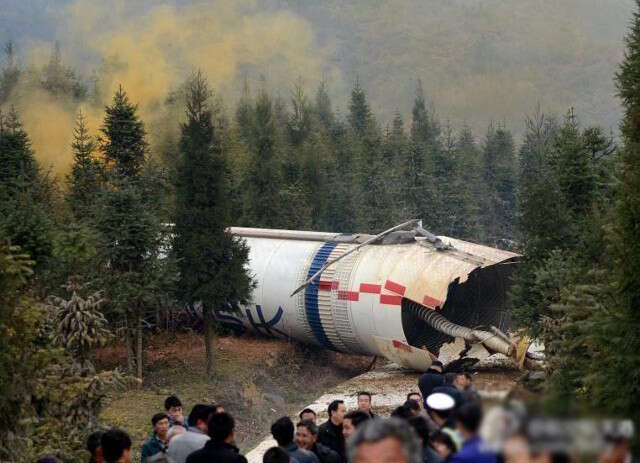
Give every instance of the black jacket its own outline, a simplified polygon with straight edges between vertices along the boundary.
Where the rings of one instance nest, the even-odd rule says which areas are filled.
[[[445,385],[445,379],[443,374],[430,368],[427,372],[421,375],[418,382],[419,388],[423,398],[424,403],[426,409],[426,400],[428,396],[432,393],[434,388]]]
[[[321,463],[340,463],[341,459],[339,454],[335,451],[328,447],[320,443],[316,442],[311,450],[318,458]]]
[[[318,442],[325,446],[326,446],[335,451],[339,455],[341,460],[345,462],[345,440],[342,431],[342,425],[335,425],[329,420],[328,420],[319,427],[318,438]]]
[[[232,445],[222,442],[215,442],[210,440],[206,442],[205,446],[203,448],[192,453],[187,458],[186,463],[207,463],[211,462],[222,463],[248,463],[245,457],[239,454],[239,449]]]

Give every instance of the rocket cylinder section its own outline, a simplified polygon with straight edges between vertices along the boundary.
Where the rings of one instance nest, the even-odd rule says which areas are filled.
[[[451,338],[426,323],[415,307],[438,311],[451,322],[470,328],[493,325],[503,330],[509,322],[505,307],[506,291],[516,254],[445,237],[439,237],[441,241],[448,244],[447,249],[437,248],[421,237],[404,234],[381,243],[364,246],[331,264],[322,273],[293,296],[292,292],[302,285],[328,262],[345,254],[371,236],[242,228],[230,228],[231,233],[244,239],[250,248],[249,269],[256,283],[250,303],[238,313],[216,313],[219,321],[239,330],[252,330],[264,335],[285,337],[339,351],[384,356],[414,369],[425,369],[431,360],[420,361],[425,357],[424,348],[436,355],[441,344]]]

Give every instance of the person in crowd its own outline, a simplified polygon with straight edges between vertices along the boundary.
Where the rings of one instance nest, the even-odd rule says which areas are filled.
[[[187,432],[181,435],[174,437],[171,441],[166,454],[171,459],[173,463],[184,463],[189,455],[196,450],[202,449],[209,439],[208,432],[208,422],[211,416],[216,412],[212,406],[203,404],[196,404],[189,415],[188,420],[189,426]]]
[[[440,456],[443,463],[449,462],[451,458],[457,451],[457,447],[450,435],[442,431],[438,431],[431,435],[430,440],[431,444]]]
[[[457,376],[457,373],[446,373],[444,376],[444,384],[433,388],[432,393],[444,393],[450,395],[454,399],[456,408],[462,405],[463,401],[463,397],[460,391],[454,386],[454,382]]]
[[[247,459],[239,453],[239,449],[235,445],[235,422],[232,416],[224,411],[220,413],[213,413],[208,420],[207,428],[210,439],[205,443],[204,447],[191,453],[186,459],[186,463],[207,463],[211,462],[220,463],[247,463]]]
[[[301,448],[312,452],[317,456],[320,463],[340,463],[340,457],[338,453],[328,447],[317,442],[318,434],[318,428],[314,421],[310,420],[303,420],[297,424],[296,431],[296,443]]]
[[[436,450],[432,447],[430,439],[430,429],[426,420],[423,416],[413,416],[408,419],[408,422],[412,427],[421,441],[422,447],[423,463],[442,463],[442,458]]]
[[[391,417],[398,418],[398,419],[407,420],[412,416],[413,416],[412,412],[409,410],[406,404],[406,403],[402,405],[395,408],[391,413]]]
[[[421,409],[424,409],[423,404],[422,395],[418,392],[412,391],[407,394],[406,400],[414,400],[420,405]]]
[[[170,444],[173,438],[174,438],[185,433],[186,432],[186,428],[182,426],[178,425],[177,425],[170,427],[167,436],[169,443]]]
[[[211,406],[214,411],[214,413],[223,413],[227,411],[220,405],[212,404]]]
[[[271,432],[278,445],[288,453],[292,460],[298,463],[320,463],[316,455],[310,451],[299,447],[294,441],[294,434],[295,432],[293,423],[289,417],[282,417],[273,423],[271,427]]]
[[[286,451],[279,447],[272,447],[267,450],[263,456],[263,463],[289,463],[290,459],[289,455]]]
[[[309,408],[306,408],[301,411],[299,415],[300,421],[311,421],[315,424],[317,419],[317,415],[316,412]]]
[[[412,416],[418,416],[420,415],[422,410],[421,409],[420,405],[417,401],[412,399],[408,399],[403,405]]]
[[[471,402],[480,403],[481,399],[479,394],[472,382],[472,376],[469,372],[463,371],[456,374],[454,381],[454,385],[462,395],[462,399],[464,403]]]
[[[441,431],[448,433],[456,444],[458,447],[462,442],[462,437],[457,428],[455,420],[455,401],[450,395],[442,393],[434,393],[427,397],[426,404],[429,416]]]
[[[340,400],[333,400],[328,407],[328,420],[319,427],[318,440],[320,443],[330,448],[339,454],[343,461],[345,458],[345,440],[343,434],[343,421],[346,410],[344,401]]]
[[[354,434],[358,426],[366,420],[373,419],[370,414],[368,414],[361,410],[356,410],[345,414],[343,421],[343,435],[345,439],[347,439]]]
[[[141,448],[141,463],[150,463],[164,460],[164,454],[166,453],[168,444],[169,416],[165,413],[156,413],[151,420],[153,430],[151,437],[144,442]]]
[[[422,455],[420,442],[405,421],[393,418],[369,420],[357,429],[356,433],[350,438],[348,445],[349,461],[353,463],[422,463]]]
[[[105,463],[131,463],[131,455],[130,457],[132,443],[129,435],[124,430],[113,428],[103,433],[100,443]]]
[[[450,461],[453,463],[496,463],[497,459],[497,455],[490,450],[478,433],[482,420],[482,410],[479,404],[473,403],[468,403],[461,406],[456,413],[456,423],[463,440],[460,450],[452,456]]]
[[[444,385],[443,366],[441,362],[435,359],[431,364],[430,368],[425,373],[420,376],[418,383],[419,388],[426,406],[426,398],[432,393],[434,388]]]
[[[456,429],[455,418],[454,420],[455,401],[449,394],[441,393],[433,393],[428,396],[426,400],[426,405],[429,415],[440,428]]]
[[[88,437],[86,447],[90,454],[90,458],[89,463],[103,463],[104,461],[102,453],[101,443],[101,439],[103,434],[100,430],[92,433]]]
[[[357,410],[362,412],[366,414],[371,418],[377,418],[377,415],[374,414],[372,410],[372,394],[367,391],[360,391],[357,395]]]
[[[165,399],[164,406],[166,414],[169,416],[169,420],[170,426],[174,426],[178,425],[187,428],[188,426],[185,420],[183,412],[183,406],[179,398],[175,395],[171,395]]]

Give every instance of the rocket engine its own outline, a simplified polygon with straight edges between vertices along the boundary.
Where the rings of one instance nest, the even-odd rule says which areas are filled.
[[[245,239],[250,248],[249,267],[257,285],[252,295],[252,302],[238,314],[216,312],[217,320],[237,330],[252,330],[264,335],[285,337],[339,351],[383,356],[403,366],[420,371],[428,369],[433,354],[437,354],[442,344],[458,336],[472,342],[480,342],[491,351],[512,355],[514,347],[501,332],[510,326],[506,309],[506,296],[510,275],[519,256],[513,253],[442,236],[437,237],[422,229],[418,221],[410,221],[378,235],[347,234],[231,227],[230,232]],[[416,227],[408,231],[399,230],[411,225]]]

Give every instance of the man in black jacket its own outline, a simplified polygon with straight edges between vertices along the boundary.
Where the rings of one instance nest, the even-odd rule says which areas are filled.
[[[435,359],[428,370],[420,376],[418,384],[425,406],[426,404],[426,398],[432,393],[434,388],[442,386],[445,384],[445,379],[442,373],[443,369],[442,363]]]
[[[239,454],[239,450],[235,445],[235,422],[231,415],[223,412],[212,415],[209,420],[208,427],[208,431],[210,438],[203,448],[192,453],[187,458],[186,463],[205,463],[213,461],[217,463],[247,463],[246,458]]]
[[[358,411],[364,412],[366,414],[372,419],[377,417],[372,410],[372,394],[367,391],[360,391],[357,395],[357,399]]]
[[[318,442],[330,448],[339,454],[342,461],[346,461],[345,442],[343,434],[343,421],[346,410],[344,401],[340,400],[334,400],[329,404],[328,411],[329,419],[319,427]]]
[[[318,427],[312,420],[303,420],[297,424],[296,435],[296,443],[300,448],[311,451],[317,456],[320,463],[340,463],[340,457],[337,452],[322,444],[317,442],[318,434]]]

